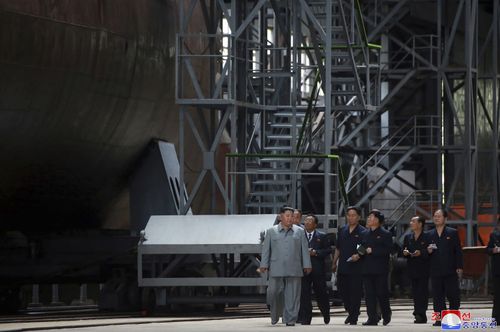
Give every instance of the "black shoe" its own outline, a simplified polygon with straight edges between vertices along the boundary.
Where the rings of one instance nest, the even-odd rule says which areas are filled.
[[[328,315],[329,316],[324,316],[324,322],[325,324],[329,324],[330,322],[330,316]]]
[[[378,325],[378,322],[377,321],[369,320],[365,321],[367,322],[362,323],[362,325],[367,326],[374,326]]]
[[[434,326],[441,326],[441,321],[435,321],[433,325]]]
[[[391,320],[392,316],[392,315],[391,311],[388,316],[383,319],[383,325],[385,326],[389,324]]]
[[[295,326],[295,323],[286,323],[286,326]]]
[[[349,324],[351,322],[351,318],[350,315],[345,319],[344,324]]]
[[[357,320],[351,320],[349,324],[352,325],[357,325]]]
[[[427,323],[427,320],[425,316],[419,315],[415,315],[415,318],[414,323],[417,324],[423,324]]]
[[[278,322],[278,320],[274,321],[273,319],[271,322],[272,325],[276,325]]]

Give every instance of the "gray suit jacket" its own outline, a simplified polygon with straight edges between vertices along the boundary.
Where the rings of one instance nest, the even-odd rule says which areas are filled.
[[[263,244],[262,255],[260,267],[269,268],[269,277],[303,277],[303,268],[311,268],[311,262],[308,250],[308,242],[305,236],[304,229],[295,225],[287,231],[279,224],[267,230]]]

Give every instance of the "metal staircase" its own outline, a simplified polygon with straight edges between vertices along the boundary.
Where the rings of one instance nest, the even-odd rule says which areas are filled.
[[[250,190],[246,207],[249,213],[275,213],[283,204],[297,204],[297,188],[300,184],[301,159],[273,158],[273,155],[289,154],[309,152],[321,153],[325,150],[308,149],[311,143],[311,137],[305,139],[307,127],[314,121],[316,129],[324,127],[320,140],[325,140],[325,131],[335,132],[334,127],[326,128],[324,112],[330,112],[334,117],[336,113],[364,112],[376,109],[371,103],[370,86],[372,68],[370,64],[370,48],[379,49],[378,45],[368,45],[358,3],[347,8],[343,1],[315,0],[301,0],[300,3],[306,15],[304,22],[309,28],[304,34],[299,52],[307,53],[317,67],[318,79],[315,83],[322,87],[322,96],[313,88],[310,98],[300,101],[293,112],[289,109],[279,109],[275,111],[268,111],[266,122],[262,131],[263,135],[261,151],[269,156],[247,161],[247,173],[251,173]],[[332,202],[332,210],[337,210],[338,192],[338,184],[334,184],[330,190],[330,196],[326,199]],[[322,167],[327,177],[336,173],[336,166]],[[328,95],[331,109],[326,110],[324,101],[318,104],[317,99],[325,100]],[[332,142],[324,142],[329,147]],[[312,99],[316,99],[312,104]]]
[[[398,129],[394,128],[389,131],[390,137],[378,140],[377,144],[381,144],[379,148],[375,150],[370,147],[375,144],[367,144],[366,139],[367,132],[373,132],[374,128],[381,127],[380,115],[387,110],[408,109],[408,100],[433,72],[434,35],[420,36],[414,34],[404,42],[398,41],[394,43],[400,46],[399,50],[391,53],[389,57],[381,59],[379,80],[389,85],[389,92],[381,99],[378,107],[375,111],[355,114],[351,114],[343,119],[342,125],[339,129],[337,148],[341,151],[350,151],[347,155],[343,154],[345,160],[350,166],[350,176],[347,182],[347,190],[351,197],[356,197],[357,204],[366,204],[396,176],[398,172],[411,162],[413,157],[420,152],[417,142],[410,144],[404,143],[411,137],[416,138],[419,129],[415,119],[410,119]],[[395,15],[399,18],[390,21],[391,26],[388,25],[389,20],[385,20],[380,7],[375,8],[376,3],[372,3],[370,8],[365,8],[363,19],[370,23],[371,33],[369,38],[374,38],[384,30],[397,25],[399,20],[406,15],[407,11],[402,8],[408,1],[395,2],[393,8],[386,8],[387,15]],[[368,187],[369,170],[378,168],[382,171],[383,175],[371,180]],[[424,130],[436,130],[431,125]],[[358,189],[367,186],[369,190],[363,191]],[[375,16],[377,24],[368,17]],[[437,144],[427,142],[427,144],[437,146]],[[397,122],[391,118],[391,124]]]
[[[308,17],[310,27],[315,27],[317,32],[311,34],[312,45],[317,59],[323,94],[330,94],[330,109],[333,120],[330,126],[325,123],[326,115],[321,111],[315,113],[316,122],[321,123],[316,127],[317,131],[315,137],[309,137],[304,140],[305,145],[321,148],[321,144],[314,144],[312,140],[323,140],[324,144],[331,145],[333,149],[342,144],[342,139],[365,117],[374,118],[376,113],[380,109],[377,97],[379,88],[378,81],[380,77],[380,46],[368,42],[360,5],[358,1],[333,1],[329,2],[316,0],[307,2],[311,11]],[[331,131],[332,142],[325,142],[325,131]],[[329,32],[331,36],[331,43],[326,40]],[[325,72],[330,67],[330,73]],[[327,11],[331,9],[331,16]]]
[[[297,140],[299,130],[302,126],[306,111],[302,109],[295,112],[288,110],[279,109],[270,113],[264,129],[264,145],[262,148],[264,155],[247,164],[247,172],[251,173],[250,190],[246,204],[246,208],[249,213],[277,213],[282,205],[296,206],[296,198],[294,189],[297,184],[297,159],[282,157],[294,153],[294,145]]]
[[[283,62],[276,68],[262,68],[257,72],[249,69],[248,76],[256,92],[262,89],[264,98],[271,105],[261,113],[259,149],[251,151],[255,157],[245,157],[244,172],[248,179],[245,208],[248,213],[276,213],[282,205],[300,206],[301,174],[308,172],[297,155],[310,153],[317,154],[330,154],[348,147],[355,152],[343,159],[351,167],[345,191],[356,199],[356,203],[362,205],[371,200],[412,158],[420,149],[408,142],[417,134],[411,119],[378,141],[360,143],[360,138],[379,124],[382,111],[404,104],[406,96],[421,83],[420,76],[427,74],[428,66],[415,49],[415,39],[409,39],[383,63],[379,45],[371,44],[368,38],[373,38],[384,29],[378,27],[370,36],[366,33],[365,20],[369,19],[357,0],[299,0],[301,16],[301,35],[295,46],[296,52],[307,55],[316,75],[309,98],[291,98],[289,106],[280,105],[276,99],[278,91],[298,77],[303,64],[292,61],[303,58],[290,56],[290,65]],[[330,204],[329,212],[340,213],[339,181],[333,179],[331,184],[325,181],[325,204]],[[325,160],[323,165],[314,165],[326,177],[339,173],[339,167]],[[361,192],[373,170],[379,168],[384,171],[382,176],[376,178],[368,190]],[[377,7],[371,23],[378,22],[380,27],[389,27],[380,14],[381,8]],[[380,99],[380,81],[390,84],[389,94]],[[407,0],[387,10],[404,12],[401,8]],[[281,50],[273,45],[270,53],[261,52],[261,54],[272,54]],[[276,63],[276,59],[269,56],[265,63]],[[287,154],[296,156],[288,159]],[[398,25],[392,20],[391,25]]]
[[[400,226],[407,225],[412,217],[418,214],[428,220],[432,219],[433,212],[438,205],[440,196],[439,192],[430,190],[426,191],[418,190],[410,193],[400,201],[397,207],[392,210],[386,217],[389,228],[390,229],[396,228]]]
[[[415,154],[419,152],[421,146],[436,144],[437,136],[434,132],[440,129],[432,117],[418,116],[414,116],[403,123],[387,137],[381,137],[380,140],[373,142],[373,151],[368,158],[361,163],[358,158],[353,158],[351,171],[346,182],[346,190],[348,194],[353,193],[358,189],[358,196],[357,204],[362,205],[366,203],[374,197],[378,191],[385,187],[390,180],[410,161]],[[375,170],[379,168],[383,170],[383,175],[377,176]],[[359,189],[368,187],[368,190],[361,192]],[[368,179],[370,179],[371,185],[367,186]]]
[[[312,32],[310,37],[312,41],[314,53],[316,57],[322,81],[321,82],[323,90],[327,94],[327,81],[330,80],[330,85],[333,112],[338,111],[360,111],[375,110],[370,97],[371,90],[369,86],[371,69],[375,68],[370,62],[370,48],[379,49],[379,46],[367,42],[358,2],[353,2],[353,7],[340,0],[329,1],[321,0],[308,0],[307,5],[309,15],[308,20]],[[325,72],[327,67],[331,68],[330,73]],[[325,62],[330,62],[331,66],[327,66]],[[326,49],[330,44],[331,50]],[[330,36],[331,40],[327,41]]]
[[[210,1],[186,0],[186,6],[180,6],[180,31],[176,40],[176,101],[179,106],[180,183],[185,173],[184,151],[193,137],[201,154],[197,156],[194,178],[189,182],[190,193],[186,202],[179,201],[184,213],[207,183],[211,188],[210,211],[217,211],[216,191],[220,192],[229,213],[275,211],[283,202],[300,207],[299,188],[309,181],[307,173],[316,173],[321,179],[302,191],[312,212],[328,216],[344,212],[334,207],[340,185],[329,177],[338,176],[340,168],[329,158],[334,155],[341,156],[345,174],[350,174],[350,185],[361,182],[350,190],[352,203],[369,201],[375,192],[394,176],[411,191],[424,186],[440,191],[446,198],[438,203],[446,205],[464,204],[468,243],[473,243],[473,226],[477,224],[479,201],[491,201],[493,210],[498,209],[498,167],[492,167],[493,189],[477,166],[483,150],[488,152],[478,121],[494,129],[494,114],[498,120],[498,100],[491,97],[497,72],[492,62],[498,56],[498,24],[489,11],[500,11],[497,1],[488,11],[486,2],[460,0],[455,7],[441,1],[394,0],[297,0],[291,1],[259,0],[255,1],[227,0]],[[439,144],[410,145],[389,143],[379,152],[376,145],[387,141],[403,123],[398,120],[415,114],[437,116]],[[217,152],[231,151],[225,161],[232,164],[234,174],[226,174],[226,184],[220,179]],[[410,185],[401,168],[409,171],[429,168],[427,173],[421,172],[422,180]],[[372,185],[367,186],[369,167],[380,169]],[[396,195],[388,185],[382,196],[394,196],[403,202],[404,194]],[[324,200],[324,205],[308,203],[318,197]],[[229,147],[217,148],[222,140]],[[464,51],[463,56],[455,56],[456,50]],[[444,167],[453,171],[443,173]]]

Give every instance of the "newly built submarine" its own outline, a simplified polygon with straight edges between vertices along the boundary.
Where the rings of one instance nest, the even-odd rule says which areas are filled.
[[[127,213],[116,206],[126,206],[127,179],[149,142],[154,138],[176,141],[178,123],[174,97],[175,48],[178,2],[171,0],[93,0],[85,1],[63,0],[46,1],[42,0],[0,0],[0,217],[2,230],[19,230],[24,232],[99,227],[106,225],[112,228],[122,227]]]
[[[115,277],[111,285],[124,285],[124,297],[128,299],[137,287],[134,274],[136,260],[134,250],[138,242],[137,231],[141,226],[131,227],[130,198],[131,179],[159,141],[177,142],[179,121],[175,98],[175,43],[178,26],[178,6],[187,4],[181,0],[0,0],[0,261],[3,267],[0,276],[0,311],[22,308],[32,301],[31,285],[51,285],[70,282],[104,284],[101,293],[108,291],[117,296],[114,286],[105,286]],[[194,153],[186,156],[186,164],[200,156]],[[186,137],[188,147],[191,138]]]

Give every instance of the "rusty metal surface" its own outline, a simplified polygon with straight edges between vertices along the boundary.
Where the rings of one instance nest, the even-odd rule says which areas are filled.
[[[177,6],[174,0],[81,0],[0,0],[0,220],[0,229],[32,229],[93,227],[100,224],[106,206],[126,184],[126,178],[143,149],[152,138],[176,139],[177,132],[167,130],[177,125],[175,112],[169,112],[174,106],[174,76],[175,34]]]

